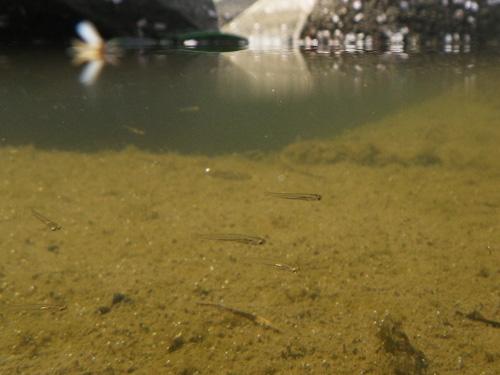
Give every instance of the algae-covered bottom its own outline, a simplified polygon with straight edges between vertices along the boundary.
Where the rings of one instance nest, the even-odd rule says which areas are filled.
[[[0,148],[0,244],[0,373],[5,374],[313,374],[426,374],[496,374],[500,358],[498,329],[472,316],[497,321],[500,274],[498,209],[500,178],[498,107],[487,93],[470,103],[454,90],[330,140],[296,142],[277,152],[226,155],[213,157],[143,152],[131,147],[112,152],[84,153],[39,150],[31,146]],[[194,234],[230,233],[265,239],[265,243],[201,239]],[[283,199],[270,193],[319,194],[322,200]],[[293,265],[298,272],[284,272],[278,265]]]

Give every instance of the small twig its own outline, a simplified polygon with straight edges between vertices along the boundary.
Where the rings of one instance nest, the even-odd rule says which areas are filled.
[[[228,307],[218,304],[213,303],[209,303],[197,302],[198,305],[205,306],[210,306],[218,308],[225,311],[228,311],[236,315],[240,316],[249,320],[256,324],[264,327],[278,333],[282,333],[282,331],[276,327],[268,320],[255,314],[249,313]]]
[[[487,319],[482,316],[479,312],[475,311],[472,312],[468,314],[458,311],[456,311],[456,314],[471,320],[476,321],[482,322],[495,328],[500,328],[500,322]]]

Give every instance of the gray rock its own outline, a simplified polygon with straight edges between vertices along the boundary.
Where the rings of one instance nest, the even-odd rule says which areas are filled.
[[[221,29],[225,32],[239,35],[248,39],[251,47],[264,48],[278,48],[284,46],[296,45],[308,16],[314,5],[314,0],[258,0]]]
[[[249,39],[251,46],[260,48],[270,44],[274,46],[281,45],[299,44],[297,39],[318,43],[318,48],[327,51],[332,48],[349,49],[373,49],[386,46],[397,49],[425,46],[491,44],[497,45],[500,37],[500,0],[316,0],[310,10],[304,6],[309,0],[259,0],[241,12],[240,6],[246,0],[239,0],[227,12],[227,18],[233,17],[239,11],[238,15],[223,27],[223,31],[236,33]],[[295,30],[302,27],[300,13],[306,11],[310,13],[299,36]],[[218,0],[217,5],[222,13],[229,5],[229,0]]]
[[[497,43],[500,33],[500,1],[495,0],[348,0],[317,0],[314,8],[303,31],[302,36],[322,39],[327,39],[331,45],[350,43],[361,37],[365,40],[367,35],[375,45],[386,42],[390,44],[399,43],[429,46],[445,44],[486,44]],[[354,37],[351,41],[345,39]]]
[[[217,12],[219,20],[219,24],[221,27],[232,20],[246,9],[250,7],[257,0],[214,0],[214,2]]]

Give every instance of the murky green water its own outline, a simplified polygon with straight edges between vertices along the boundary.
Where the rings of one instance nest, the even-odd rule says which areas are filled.
[[[159,55],[129,53],[93,76],[72,65],[64,51],[10,51],[1,59],[0,171],[0,373],[59,374],[345,374],[362,373],[385,374],[496,374],[500,361],[498,296],[500,283],[499,232],[500,141],[499,56],[492,54],[344,54],[336,56],[306,55],[291,51],[245,51],[223,54],[168,53]]]
[[[345,131],[382,118],[398,110],[431,98],[455,86],[472,92],[477,74],[498,64],[498,56],[483,55],[419,54],[412,55],[346,54],[334,57],[304,55],[297,51],[243,51],[224,54],[206,54],[183,52],[168,52],[162,55],[130,53],[117,61],[115,66],[109,64],[82,84],[78,80],[85,80],[85,67],[74,67],[64,51],[14,51],[3,57],[2,100],[3,136],[6,144],[32,144],[43,149],[86,150],[118,149],[130,144],[152,151],[177,151],[184,153],[216,154],[254,150],[278,150],[296,139],[311,139],[335,136]]]

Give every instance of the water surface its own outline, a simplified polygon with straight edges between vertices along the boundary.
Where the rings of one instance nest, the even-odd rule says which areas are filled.
[[[307,139],[336,136],[346,130],[383,118],[396,110],[433,97],[457,85],[470,90],[478,73],[497,63],[498,56],[442,54],[347,54],[336,56],[304,55],[298,51],[241,51],[223,54],[215,54],[173,51],[157,54],[129,53],[114,65],[108,64],[90,80],[90,64],[84,67],[74,67],[65,51],[44,50],[14,51],[4,57],[2,81],[2,101],[3,135],[7,144],[33,144],[39,148],[48,149],[92,151],[121,148],[130,144],[152,151],[172,151],[212,155],[253,150],[278,150],[298,138]]]

